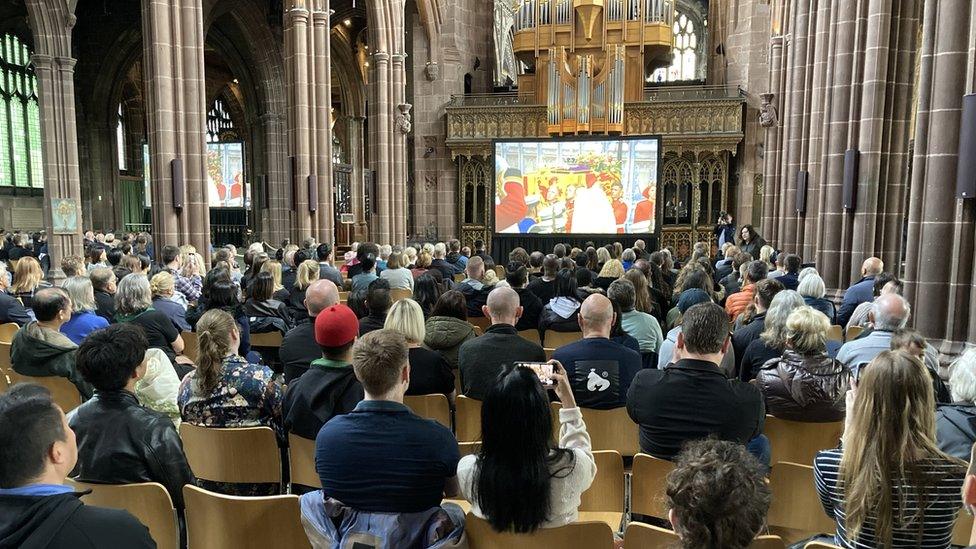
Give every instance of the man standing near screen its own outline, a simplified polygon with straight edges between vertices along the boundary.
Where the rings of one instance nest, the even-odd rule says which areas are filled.
[[[612,234],[616,232],[616,225],[614,211],[609,199],[598,181],[597,175],[592,172],[588,172],[585,177],[586,185],[576,190],[575,203],[584,207],[574,209],[572,220],[572,233],[579,234]]]
[[[614,213],[617,230],[618,234],[625,234],[625,225],[628,213],[628,206],[622,201],[623,193],[623,187],[620,182],[616,182],[611,185],[610,195],[612,202],[612,206]]]
[[[508,168],[505,173],[500,189],[497,190],[498,198],[495,211],[495,224],[497,232],[506,233],[519,233],[518,223],[523,220],[528,212],[528,207],[525,201],[525,189],[523,185],[521,171],[515,168]]]

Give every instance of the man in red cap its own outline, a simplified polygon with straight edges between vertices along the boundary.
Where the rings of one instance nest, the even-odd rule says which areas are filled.
[[[344,304],[335,304],[317,313],[314,319],[314,329],[315,339],[322,351],[322,358],[312,361],[307,372],[293,381],[286,390],[282,405],[285,429],[298,436],[314,440],[322,426],[334,416],[351,412],[364,396],[363,387],[357,379],[351,364],[353,345],[358,335],[359,327],[355,313]]]

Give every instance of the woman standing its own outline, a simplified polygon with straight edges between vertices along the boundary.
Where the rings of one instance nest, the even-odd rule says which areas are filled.
[[[752,225],[744,225],[740,230],[740,240],[739,247],[741,252],[750,254],[754,258],[759,258],[761,254],[761,249],[768,243],[757,233]]]
[[[847,393],[847,412],[842,447],[819,452],[814,462],[816,485],[825,513],[836,522],[837,530],[832,542],[845,548],[880,547],[895,549],[949,547],[953,528],[961,504],[959,496],[966,473],[966,463],[946,455],[936,446],[935,405],[930,374],[920,360],[902,351],[884,351],[863,369],[855,389]]]

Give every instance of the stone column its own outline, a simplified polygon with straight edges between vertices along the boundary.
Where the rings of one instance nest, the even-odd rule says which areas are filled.
[[[142,13],[144,48],[144,76],[146,81],[147,125],[150,153],[153,235],[157,254],[166,245],[192,244],[208,263],[210,259],[210,230],[208,188],[206,173],[206,96],[204,60],[203,0],[143,0]],[[185,193],[183,208],[174,207],[172,162],[175,158],[182,161]]]
[[[308,176],[311,172],[310,145],[309,139],[312,135],[310,105],[313,98],[309,97],[312,63],[309,59],[309,31],[310,13],[303,0],[288,0],[285,5],[284,24],[286,78],[288,153],[293,159],[294,171],[290,172],[291,179],[288,183],[289,208],[293,211],[290,223],[292,240],[298,242],[311,235],[312,221],[308,207]]]
[[[312,42],[314,46],[314,58],[313,56],[315,82],[314,87],[315,100],[312,106],[315,122],[315,171],[318,188],[316,237],[319,242],[327,242],[331,244],[335,243],[332,161],[331,89],[330,14],[327,0],[317,0],[312,13]]]
[[[405,91],[406,79],[404,66],[406,54],[399,53],[392,55],[392,87],[393,105],[395,110],[394,115],[396,121],[392,144],[393,162],[393,218],[391,239],[382,243],[399,244],[404,244],[407,233],[407,191],[406,187],[407,171],[406,146],[408,134],[411,130],[412,124],[410,113],[411,105],[405,103]]]
[[[390,242],[394,230],[393,223],[393,184],[394,180],[393,169],[392,147],[395,132],[393,113],[395,106],[390,93],[391,89],[389,77],[390,54],[378,50],[370,56],[371,77],[369,83],[369,143],[371,167],[376,184],[376,195],[373,199],[376,203],[371,238],[377,242],[383,243]]]
[[[352,210],[354,218],[354,233],[353,238],[358,240],[366,234],[365,209],[364,166],[365,162],[364,151],[364,130],[365,116],[353,116],[348,118],[347,123],[349,149],[348,151],[349,161],[352,166],[351,194]]]
[[[259,130],[263,135],[264,147],[265,185],[269,186],[266,195],[268,199],[264,232],[268,241],[278,243],[289,236],[290,209],[289,196],[290,191],[287,176],[287,133],[285,116],[278,113],[267,113],[258,117]],[[264,188],[256,191],[261,194],[263,202]]]

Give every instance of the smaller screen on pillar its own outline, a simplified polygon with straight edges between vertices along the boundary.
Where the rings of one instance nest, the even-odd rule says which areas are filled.
[[[646,234],[655,232],[660,139],[656,137],[620,138],[552,139],[525,141],[500,141],[495,143],[495,190],[494,222],[496,234]]]

